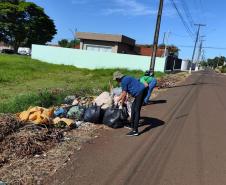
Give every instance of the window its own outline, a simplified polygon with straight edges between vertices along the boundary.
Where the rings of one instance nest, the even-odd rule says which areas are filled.
[[[87,45],[86,48],[86,50],[92,51],[105,52],[112,52],[112,47],[111,46],[107,46],[93,45]]]

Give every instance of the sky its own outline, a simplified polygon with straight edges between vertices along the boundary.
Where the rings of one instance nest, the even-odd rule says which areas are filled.
[[[56,44],[58,40],[64,39],[73,39],[73,31],[76,29],[81,32],[90,32],[116,34],[122,34],[135,39],[137,44],[152,44],[154,35],[159,0],[29,0],[44,8],[46,13],[54,22],[58,31],[52,42]],[[226,48],[226,39],[225,35],[226,23],[226,13],[225,9],[226,5],[226,0],[174,0],[174,1],[184,20],[193,34],[189,34],[190,32],[186,29],[174,7],[171,0],[164,0],[164,6],[159,39],[159,43],[163,43],[163,37],[165,32],[169,32],[169,35],[167,43],[175,45],[180,48],[179,57],[183,59],[191,59],[197,31],[197,26],[192,25],[195,23],[207,24],[200,29],[200,36],[204,36],[203,47],[209,47]],[[222,56],[226,56],[226,49],[210,49],[206,48],[204,51],[204,55],[206,59],[221,55]]]

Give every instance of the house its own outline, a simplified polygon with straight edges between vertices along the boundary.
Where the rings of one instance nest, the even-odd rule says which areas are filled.
[[[136,45],[136,50],[137,54],[144,56],[152,56],[153,52],[153,48],[147,45]],[[168,52],[169,54],[167,47],[166,50],[161,48],[158,48],[157,50],[156,57],[161,57],[168,56]]]
[[[76,35],[79,40],[80,38],[80,49],[85,50],[97,51],[106,52],[118,53],[131,54],[136,54],[135,51],[135,40],[126,36],[122,35],[102,34],[95,33],[81,32],[77,32]]]

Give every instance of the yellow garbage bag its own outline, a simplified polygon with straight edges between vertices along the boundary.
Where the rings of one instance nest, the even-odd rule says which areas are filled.
[[[67,123],[66,124],[67,126],[71,126],[74,122],[74,120],[65,118],[60,118],[58,117],[54,119],[53,122],[55,125],[61,122]]]
[[[19,119],[22,121],[28,121],[30,114],[31,113],[27,111],[23,111],[23,112],[19,114]]]
[[[34,122],[36,124],[49,124],[50,122],[50,118],[52,117],[54,110],[53,108],[48,109],[41,107],[30,107],[28,110],[23,112],[19,114],[19,117],[21,121],[27,121]]]

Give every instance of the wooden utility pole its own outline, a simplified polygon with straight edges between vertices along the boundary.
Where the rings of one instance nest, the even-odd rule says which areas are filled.
[[[199,36],[200,31],[200,27],[203,26],[207,26],[203,24],[195,24],[195,26],[198,26],[198,29],[195,42],[194,48],[192,56],[192,62],[190,68],[190,74],[192,70],[192,65],[194,62],[196,48]]]
[[[152,54],[150,66],[150,70],[154,72],[155,65],[156,55],[158,47],[158,42],[160,29],[161,21],[163,6],[164,0],[160,0],[158,13],[156,25],[154,39],[152,50]]]

